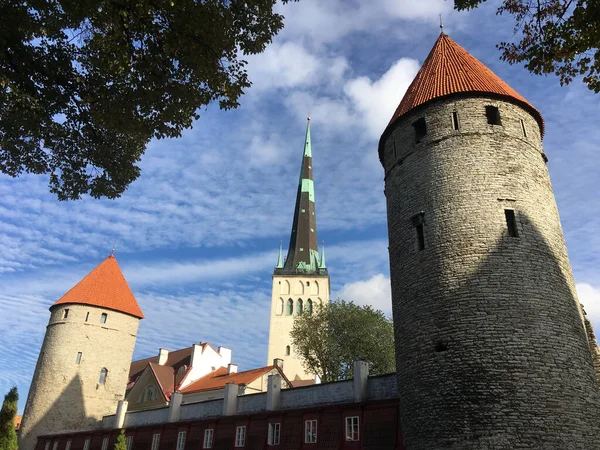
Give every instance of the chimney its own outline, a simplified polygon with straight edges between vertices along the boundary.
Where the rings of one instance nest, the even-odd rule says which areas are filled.
[[[271,411],[276,410],[280,408],[281,400],[280,401],[281,393],[281,376],[277,374],[278,375],[269,375],[267,385],[267,401],[266,410]]]
[[[218,352],[221,356],[222,360],[221,361],[221,366],[224,366],[230,363],[231,363],[232,352],[231,349],[225,347],[219,346],[218,348]]]
[[[228,373],[229,374],[237,373],[238,371],[238,367],[236,364],[232,364],[230,363],[227,365]]]
[[[354,371],[353,388],[354,398],[355,402],[362,402],[367,399],[368,389],[369,365],[366,361],[357,361],[354,361],[353,373]]]
[[[237,411],[238,386],[237,384],[233,383],[227,383],[225,386],[223,402],[223,406],[222,415],[225,416],[234,415]]]
[[[161,365],[165,365],[165,362],[166,364],[168,358],[169,352],[168,350],[164,348],[160,348],[159,350],[158,359],[158,364]]]
[[[190,366],[194,368],[196,368],[200,366],[203,347],[199,344],[193,344],[192,349],[192,353],[190,362]]]
[[[168,414],[168,422],[170,423],[179,421],[181,410],[181,406],[183,398],[183,394],[179,392],[173,392],[170,398]]]
[[[279,358],[275,358],[273,361],[273,365],[279,367],[279,369],[283,370],[283,368],[284,360]]]
[[[114,428],[119,429],[123,428],[125,421],[126,416],[128,407],[128,401],[124,400],[119,400],[117,406],[117,410],[115,416]]]

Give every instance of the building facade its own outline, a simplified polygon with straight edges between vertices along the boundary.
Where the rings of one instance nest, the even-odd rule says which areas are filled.
[[[400,406],[405,445],[408,450],[435,449],[599,449],[600,397],[582,312],[578,299],[542,146],[544,123],[539,111],[449,37],[442,33],[405,95],[380,140],[379,152],[385,175],[393,311]]]
[[[303,367],[291,341],[290,335],[296,316],[305,313],[309,313],[329,302],[330,281],[326,266],[324,248],[319,252],[317,234],[312,158],[312,151],[309,120],[306,132],[304,149],[289,246],[287,256],[284,262],[281,247],[278,262],[272,278],[273,282],[267,364],[272,364],[275,359],[283,360],[283,370],[291,382],[314,379],[315,375],[309,372]]]
[[[19,435],[19,450],[33,450],[38,435],[67,430],[80,430],[96,426],[103,416],[113,412],[118,401],[124,398],[139,321],[143,315],[121,272],[115,257],[111,255],[54,304],[50,308],[51,314],[26,403]]]

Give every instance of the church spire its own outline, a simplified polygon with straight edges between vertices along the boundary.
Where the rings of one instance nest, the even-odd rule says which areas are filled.
[[[319,256],[317,240],[315,204],[313,176],[312,171],[312,152],[310,130],[310,118],[308,118],[302,163],[301,168],[289,247],[287,257],[282,269],[275,271],[279,273],[321,273],[326,274],[326,269],[319,269]]]

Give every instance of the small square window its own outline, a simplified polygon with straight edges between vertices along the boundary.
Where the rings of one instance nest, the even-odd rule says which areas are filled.
[[[178,434],[177,445],[176,450],[183,450],[185,449],[186,437],[186,431],[180,431]]]
[[[415,131],[416,142],[419,142],[427,133],[427,128],[425,118],[420,118],[412,124]]]
[[[205,430],[204,434],[203,449],[208,449],[212,448],[213,436],[214,432],[212,428],[210,428]]]
[[[157,450],[159,449],[160,439],[160,433],[157,433],[153,434],[153,435],[151,447],[151,450]]]
[[[346,441],[359,441],[359,416],[353,416],[351,417],[346,417]]]
[[[69,309],[65,309],[63,312],[63,319],[66,319],[67,318],[69,313]]]
[[[499,108],[495,106],[489,105],[485,107],[485,110],[487,119],[487,123],[493,125],[501,125],[501,121],[500,117]]]
[[[305,443],[316,443],[317,441],[317,420],[306,420],[305,423]]]
[[[245,446],[246,426],[238,426],[236,429],[235,447],[243,447]]]
[[[280,423],[269,423],[268,430],[268,445],[279,445],[280,443]]]

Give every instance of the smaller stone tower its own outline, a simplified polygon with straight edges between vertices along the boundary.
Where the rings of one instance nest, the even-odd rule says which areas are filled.
[[[34,450],[38,435],[67,431],[74,431],[95,427],[102,416],[114,413],[117,402],[124,397],[139,322],[143,315],[119,267],[115,258],[112,254],[54,304],[50,308],[51,315],[30,388],[20,430],[19,450]]]
[[[307,127],[303,158],[298,188],[290,241],[287,257],[284,263],[281,246],[277,265],[273,275],[272,301],[267,364],[273,364],[273,359],[280,359],[284,361],[283,370],[289,380],[313,379],[315,375],[306,372],[296,354],[291,341],[290,334],[296,317],[303,312],[308,312],[329,302],[330,281],[325,262],[324,247],[320,257],[318,248],[313,177],[312,170],[312,154],[309,119]]]

